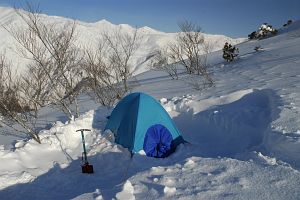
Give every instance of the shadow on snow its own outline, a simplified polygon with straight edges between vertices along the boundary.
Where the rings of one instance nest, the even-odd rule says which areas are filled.
[[[177,151],[166,159],[157,159],[139,155],[135,155],[131,158],[129,152],[120,148],[120,152],[102,152],[88,158],[90,163],[94,165],[94,174],[81,174],[80,160],[74,160],[66,168],[62,168],[57,164],[46,173],[37,177],[32,182],[10,186],[0,191],[0,197],[7,199],[69,199],[74,198],[84,193],[93,193],[98,188],[104,200],[115,198],[116,194],[121,191],[124,183],[127,179],[139,173],[157,166],[170,166],[178,163],[184,165],[186,159],[192,156],[211,157],[223,156],[228,157],[233,157],[239,154],[260,147],[263,143],[265,135],[270,127],[270,123],[279,116],[279,112],[280,98],[271,90],[258,90],[248,94],[236,101],[228,104],[217,106],[195,114],[192,111],[181,114],[173,119],[182,132],[184,138],[192,143],[192,145],[181,145]],[[102,110],[97,110],[94,115],[93,127],[103,129],[105,124],[101,124],[105,117]],[[160,187],[156,185],[149,185],[149,187]],[[162,191],[162,187],[158,190]]]
[[[189,112],[183,113],[173,119],[182,131],[183,136],[187,141],[191,141],[192,145],[198,147],[199,156],[206,157],[216,157],[220,156],[233,157],[236,155],[247,151],[262,144],[271,122],[279,117],[279,112],[278,105],[281,105],[280,97],[276,95],[274,91],[267,89],[263,90],[257,90],[244,96],[240,99],[231,103],[214,107],[204,111],[194,114],[192,109]]]

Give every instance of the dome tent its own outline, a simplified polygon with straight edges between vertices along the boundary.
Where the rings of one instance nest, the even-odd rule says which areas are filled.
[[[131,152],[135,153],[144,150],[147,156],[156,157],[165,157],[174,151],[177,145],[184,142],[183,139],[171,118],[161,105],[155,99],[148,95],[143,93],[132,93],[123,98],[117,105],[112,112],[106,125],[105,130],[111,130],[115,138],[115,142],[130,150]]]

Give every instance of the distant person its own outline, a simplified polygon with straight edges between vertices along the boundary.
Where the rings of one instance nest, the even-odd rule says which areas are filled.
[[[229,47],[228,42],[225,42],[223,49],[223,54],[229,50]]]
[[[227,42],[226,42],[223,48],[223,57],[227,62],[232,61],[233,61],[234,57],[236,57],[238,54],[237,55],[238,49]]]

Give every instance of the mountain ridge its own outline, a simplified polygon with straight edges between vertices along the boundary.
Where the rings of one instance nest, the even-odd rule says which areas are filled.
[[[149,70],[147,63],[140,65],[145,59],[147,57],[168,43],[176,40],[176,33],[168,33],[153,29],[153,28],[146,26],[139,28],[134,28],[133,26],[126,24],[114,24],[104,19],[103,19],[96,22],[90,23],[78,20],[76,20],[77,41],[79,46],[96,48],[97,44],[97,40],[103,32],[112,33],[118,30],[131,34],[137,29],[142,37],[141,47],[133,58],[131,64],[136,74]],[[0,53],[6,52],[8,58],[18,65],[18,67],[22,72],[28,62],[16,54],[15,50],[11,50],[16,47],[17,43],[7,31],[2,26],[0,29],[0,43],[1,41]],[[27,26],[15,12],[13,8],[5,7],[0,7],[0,24],[3,25],[23,26]],[[222,35],[218,35],[203,33],[204,37],[212,44],[212,51],[220,50],[225,42],[236,44],[245,41],[244,37],[235,39]],[[50,16],[45,14],[41,14],[41,18],[44,20],[43,22],[51,24],[59,24],[71,22],[74,19],[57,16]],[[25,10],[20,12],[26,12]]]

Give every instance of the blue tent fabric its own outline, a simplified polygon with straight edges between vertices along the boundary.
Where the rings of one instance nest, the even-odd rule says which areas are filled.
[[[147,156],[154,157],[162,158],[163,157],[167,157],[170,153],[172,149],[172,143],[173,139],[171,134],[167,128],[160,124],[158,124],[151,126],[147,131],[144,139],[144,143],[143,148]]]
[[[116,143],[120,144],[134,153],[138,152],[143,149],[144,142],[146,134],[149,128],[155,125],[159,124],[163,126],[168,130],[171,135],[173,140],[172,145],[175,147],[184,141],[175,125],[173,121],[168,114],[157,100],[146,94],[142,93],[132,93],[123,98],[116,106],[112,112],[110,117],[106,125],[105,130],[107,129],[111,130],[114,134]]]

